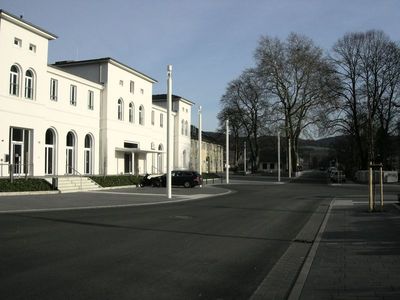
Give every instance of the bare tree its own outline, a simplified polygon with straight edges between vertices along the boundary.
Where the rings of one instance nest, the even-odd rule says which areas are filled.
[[[334,64],[340,83],[340,88],[336,90],[339,100],[336,110],[331,115],[331,123],[332,127],[352,137],[353,151],[353,158],[357,163],[358,167],[366,167],[369,161],[375,161],[378,155],[382,162],[386,157],[385,147],[380,146],[387,144],[390,131],[395,129],[399,99],[399,81],[400,77],[399,48],[381,31],[369,31],[364,33],[348,33],[334,45],[331,60]]]
[[[319,47],[315,46],[312,40],[300,35],[291,33],[285,42],[284,41],[266,36],[261,38],[259,45],[255,53],[255,57],[258,67],[258,71],[262,76],[266,89],[271,95],[272,104],[274,108],[274,114],[284,120],[284,128],[287,138],[291,140],[292,164],[293,169],[297,164],[298,143],[300,135],[304,133],[306,129],[320,120],[321,112],[321,108],[327,105],[330,101],[333,94],[329,88],[333,77],[333,70]]]
[[[257,169],[259,162],[259,144],[258,140],[260,135],[263,131],[265,124],[264,120],[267,115],[267,111],[269,108],[268,102],[260,78],[254,69],[249,69],[244,71],[238,79],[234,80],[229,83],[225,93],[221,99],[221,103],[225,111],[235,112],[235,117],[238,122],[239,120],[240,127],[243,131],[248,142],[253,172]]]

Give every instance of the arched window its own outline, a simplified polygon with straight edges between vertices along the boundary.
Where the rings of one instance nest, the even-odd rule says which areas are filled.
[[[118,120],[123,120],[123,100],[121,98],[119,99],[118,100],[117,112]]]
[[[163,159],[163,155],[162,153],[158,153],[157,156],[157,165],[158,173],[164,173]],[[158,149],[160,152],[163,151],[163,145],[161,144],[160,143]]]
[[[10,86],[9,91],[10,95],[18,96],[19,92],[20,73],[20,72],[19,68],[15,65],[13,65],[10,70]]]
[[[33,70],[27,70],[25,74],[25,98],[29,99],[33,99],[34,85],[34,75],[32,71]]]
[[[187,163],[186,150],[183,150],[182,159],[182,164],[183,168],[186,168]]]
[[[75,169],[76,145],[76,141],[74,133],[71,131],[67,133],[66,142],[66,174],[70,175],[75,173]]]
[[[188,121],[185,121],[185,135],[188,136]]]
[[[55,134],[53,130],[53,129],[48,128],[45,134],[45,175],[52,175],[54,174],[55,166]]]
[[[91,135],[89,134],[88,133],[85,137],[84,144],[84,173],[87,174],[91,174],[93,173],[92,168],[93,162],[92,164],[93,156],[93,140]]]
[[[129,105],[129,121],[130,123],[134,123],[134,106],[133,102],[130,102]]]
[[[182,118],[181,123],[181,134],[184,135],[184,121]]]
[[[144,125],[144,107],[141,105],[139,108],[139,123],[140,125]]]

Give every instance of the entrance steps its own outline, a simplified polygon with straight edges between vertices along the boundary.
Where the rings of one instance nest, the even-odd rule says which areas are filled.
[[[101,186],[100,186],[88,177],[70,176],[64,176],[62,177],[58,177],[58,189],[61,193],[78,192],[96,190],[101,189]]]

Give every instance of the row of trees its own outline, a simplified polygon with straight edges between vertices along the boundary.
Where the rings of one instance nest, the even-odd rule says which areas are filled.
[[[276,134],[278,130],[291,141],[292,167],[297,166],[299,137],[336,135],[340,134],[348,137],[352,163],[351,168],[366,168],[370,161],[387,163],[390,138],[399,127],[400,89],[400,47],[383,32],[374,30],[360,33],[349,33],[337,41],[328,55],[310,39],[298,34],[291,34],[284,41],[266,36],[262,37],[255,51],[255,67],[247,69],[236,79],[231,81],[220,101],[222,108],[218,116],[222,128],[227,118],[230,120],[232,134],[235,138],[246,137],[249,147],[250,156],[253,171],[259,166],[259,137],[268,134]]]

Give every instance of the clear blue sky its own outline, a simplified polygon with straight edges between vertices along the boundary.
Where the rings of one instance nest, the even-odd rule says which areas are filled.
[[[203,106],[203,130],[215,130],[218,125],[216,116],[220,109],[219,101],[224,92],[228,82],[236,78],[246,68],[254,65],[253,54],[261,35],[268,35],[285,39],[290,32],[301,33],[313,39],[315,43],[324,49],[329,50],[338,38],[342,37],[346,32],[380,29],[385,31],[394,41],[400,41],[400,0],[140,0],[0,0],[0,8],[16,15],[23,15],[25,19],[59,36],[57,40],[51,42],[49,50],[49,62],[71,59],[77,60],[105,57],[112,57],[158,80],[153,89],[154,94],[166,92],[166,68],[168,64],[173,64],[173,93],[194,101],[197,105],[193,108],[192,121],[196,126],[198,105]]]

